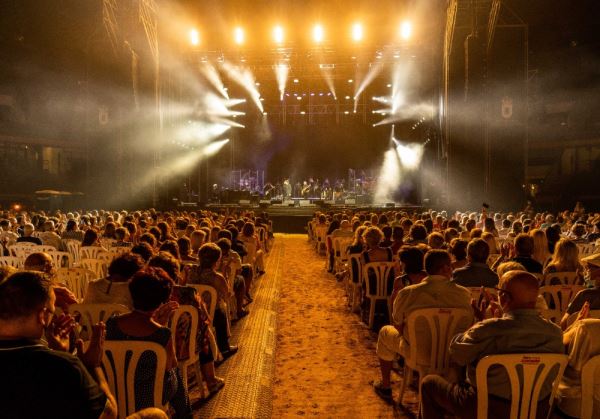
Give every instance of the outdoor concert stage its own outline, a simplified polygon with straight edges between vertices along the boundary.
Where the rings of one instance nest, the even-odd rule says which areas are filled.
[[[262,212],[266,212],[273,223],[274,232],[287,233],[306,233],[306,225],[316,211],[335,212],[342,212],[347,210],[360,211],[405,211],[410,212],[421,211],[424,207],[410,204],[389,203],[382,205],[333,204],[327,202],[319,199],[294,199],[281,203],[267,203],[269,202],[255,203],[221,204],[210,204],[197,208],[215,211],[225,209],[249,211],[253,211],[257,214]]]

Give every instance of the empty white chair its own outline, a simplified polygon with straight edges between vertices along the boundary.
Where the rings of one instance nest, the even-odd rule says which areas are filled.
[[[55,267],[57,268],[66,267],[68,268],[73,266],[71,254],[67,252],[64,252],[55,250],[46,252],[52,259]]]
[[[567,355],[561,354],[531,353],[533,354],[507,354],[486,356],[478,362],[476,370],[477,404],[477,419],[488,419],[488,401],[487,378],[488,370],[494,365],[504,367],[509,378],[512,392],[510,418],[518,419],[535,419],[541,390],[545,381],[551,372],[557,372],[549,399],[550,407],[552,405],[560,380],[564,372],[568,359]],[[518,378],[521,374],[522,379]]]
[[[101,321],[104,322],[115,314],[119,314],[126,313],[130,311],[126,306],[119,304],[74,304],[69,307],[69,313],[75,315],[79,314],[79,318],[78,322],[82,328],[86,330],[86,333],[79,336],[85,340],[89,339],[91,335],[92,326]]]
[[[56,270],[57,274],[57,281],[59,284],[63,284],[70,290],[71,290],[79,301],[83,299],[85,295],[89,281],[98,278],[93,271],[81,267],[79,268],[59,268]]]
[[[0,266],[10,266],[19,269],[21,269],[23,265],[23,259],[18,257],[12,256],[0,256]]]
[[[392,318],[392,308],[391,295],[393,287],[393,282],[395,278],[394,272],[395,262],[370,262],[362,266],[362,279],[366,286],[366,292],[365,297],[370,300],[370,306],[368,324],[369,328],[373,328],[376,301],[386,301],[390,323]]]
[[[94,259],[81,259],[80,266],[85,269],[92,271],[94,274],[95,279],[102,278],[107,276],[108,264],[108,260]]]
[[[156,359],[156,370],[154,374],[154,387],[151,392],[153,396],[153,406],[166,411],[167,406],[162,404],[163,382],[166,369],[166,363],[167,357],[165,348],[156,343],[147,341],[105,341],[103,350],[102,365],[109,387],[116,399],[120,418],[125,418],[136,411],[135,400],[135,372],[141,356],[146,352],[154,352]]]
[[[178,335],[178,327],[180,327],[180,321],[185,316],[189,316],[189,329],[187,339],[187,345],[188,359],[178,359],[178,366],[181,372],[183,384],[188,387],[188,368],[192,366],[196,375],[196,379],[200,389],[201,397],[205,397],[206,394],[199,362],[199,355],[196,351],[198,327],[198,312],[196,308],[190,305],[181,305],[172,313],[169,325],[172,335],[175,340]]]
[[[584,289],[584,286],[574,285],[554,285],[550,286],[546,286],[540,287],[539,292],[545,299],[549,308],[561,311],[561,315],[565,313],[569,304],[578,292]]]
[[[421,383],[424,376],[428,374],[438,374],[443,375],[448,373],[450,365],[449,357],[449,348],[450,340],[457,334],[466,330],[473,323],[473,313],[469,310],[454,308],[430,308],[415,310],[409,314],[406,325],[410,352],[408,356],[404,358],[404,375],[401,387],[399,402],[402,403],[403,395],[413,370],[419,373],[419,404],[421,397]],[[427,342],[423,340],[423,336],[430,336],[431,340],[428,348]],[[421,333],[417,333],[417,323],[419,327]],[[427,327],[429,331],[423,330],[423,326]]]

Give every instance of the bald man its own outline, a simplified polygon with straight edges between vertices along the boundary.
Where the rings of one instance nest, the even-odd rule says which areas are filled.
[[[543,319],[535,308],[539,289],[536,276],[524,271],[510,271],[500,278],[499,301],[503,311],[502,317],[485,320],[474,325],[467,331],[454,337],[450,345],[451,358],[457,365],[467,367],[466,381],[459,383],[451,383],[438,375],[430,375],[425,377],[422,384],[422,415],[423,419],[438,418],[443,419],[445,412],[463,418],[475,418],[477,414],[477,395],[475,385],[475,372],[478,361],[488,355],[515,353],[564,353],[561,329],[556,325]],[[488,373],[489,411],[495,413],[494,417],[510,417],[510,405],[511,391],[510,382],[503,367],[492,367]],[[547,399],[551,392],[551,386],[554,376],[550,376],[543,385],[537,412],[546,416],[549,407]]]

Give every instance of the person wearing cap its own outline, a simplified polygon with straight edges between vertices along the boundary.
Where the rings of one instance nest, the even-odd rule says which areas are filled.
[[[581,310],[586,301],[589,303],[589,310],[600,310],[600,252],[581,259],[581,261],[584,267],[584,277],[587,283],[593,284],[593,288],[586,289],[579,291],[569,305],[566,312],[561,321],[561,326],[564,330],[567,324],[567,320],[571,314],[575,313]]]

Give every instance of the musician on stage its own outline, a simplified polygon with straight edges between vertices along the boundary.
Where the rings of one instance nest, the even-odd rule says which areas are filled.
[[[292,187],[289,178],[286,178],[283,183],[283,196],[284,200],[290,198],[292,193]]]

